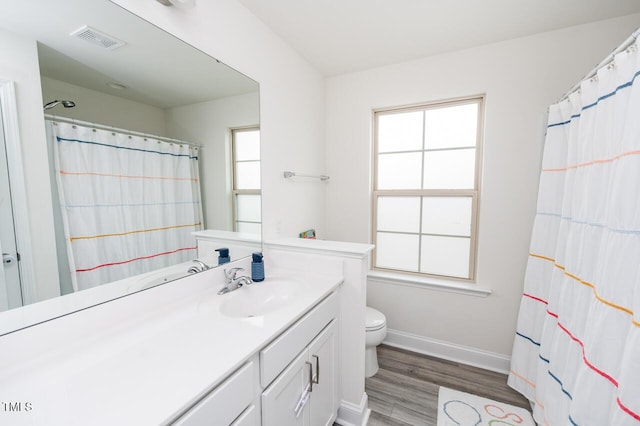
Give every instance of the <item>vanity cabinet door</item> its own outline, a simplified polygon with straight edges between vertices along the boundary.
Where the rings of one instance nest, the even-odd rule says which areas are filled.
[[[331,426],[335,420],[337,404],[337,372],[335,319],[323,330],[309,346],[309,360],[312,364],[314,373],[314,382],[309,403],[310,419],[309,426]]]
[[[303,409],[299,410],[298,416],[296,410],[302,396],[309,383],[309,377],[310,367],[307,362],[308,358],[308,351],[304,350],[294,360],[272,383],[262,394],[262,426],[302,426],[308,424],[309,408],[308,403]]]
[[[273,382],[262,394],[262,426],[288,426],[293,425],[308,426],[331,426],[336,417],[337,399],[337,388],[335,320],[333,320],[323,330]],[[311,377],[314,383],[310,386]]]

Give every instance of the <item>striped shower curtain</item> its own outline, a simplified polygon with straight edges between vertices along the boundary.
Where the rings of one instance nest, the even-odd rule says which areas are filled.
[[[77,291],[168,266],[195,258],[196,248],[195,240],[191,233],[202,228],[197,148],[186,144],[164,142],[150,137],[137,136],[61,122],[51,122],[57,183],[73,289]]]
[[[640,59],[636,42],[615,56],[613,62],[598,70],[595,77],[581,83],[580,90],[550,108],[536,214],[525,281],[512,357],[509,384],[533,402],[536,422],[546,425],[640,426],[640,86]]]

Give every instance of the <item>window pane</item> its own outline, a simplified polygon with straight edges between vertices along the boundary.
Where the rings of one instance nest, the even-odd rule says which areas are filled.
[[[483,108],[483,97],[461,100],[375,112],[374,213],[374,237],[376,244],[374,267],[433,275],[470,279],[469,270],[476,270],[470,261],[476,257],[470,242],[475,240],[477,230],[474,225],[476,218],[474,208],[478,188],[476,164],[481,164],[480,137],[481,123],[478,119]]]
[[[426,149],[461,147],[476,146],[477,134],[477,124],[478,104],[474,103],[443,108],[433,109],[429,109],[425,111],[425,137]]]
[[[260,189],[260,161],[250,161],[248,162],[244,162],[236,163],[236,182],[235,189]]]
[[[255,223],[237,222],[236,227],[236,231],[238,232],[254,234],[261,234],[261,224],[259,223]]]
[[[405,153],[403,154],[383,154],[378,156],[378,189],[420,189],[421,175],[421,153]]]
[[[416,150],[421,150],[423,147],[423,111],[417,111],[415,112],[402,113],[382,114],[378,115],[378,153]]]
[[[423,197],[423,203],[422,226],[422,233],[429,234],[470,236],[471,228],[472,206],[472,197]]]
[[[261,222],[261,196],[252,194],[238,194],[236,198],[236,216],[238,221]]]
[[[415,235],[384,233],[378,232],[376,244],[376,267],[418,272],[418,254],[419,236]]]
[[[463,278],[469,278],[469,262],[470,238],[422,236],[422,243],[420,265],[420,271],[426,273]]]
[[[253,130],[249,131],[234,131],[235,153],[235,161],[260,160],[260,136],[259,130]]]
[[[473,189],[475,185],[475,148],[470,149],[460,149],[445,151],[425,152],[425,162],[424,185],[424,189]]]
[[[377,230],[384,231],[407,232],[419,233],[420,219],[420,197],[386,197],[382,196],[378,197],[377,214]]]

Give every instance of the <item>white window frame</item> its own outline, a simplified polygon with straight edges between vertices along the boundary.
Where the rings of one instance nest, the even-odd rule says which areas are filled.
[[[260,127],[256,125],[257,126],[251,126],[232,128],[230,129],[231,139],[231,157],[232,179],[232,206],[233,228],[234,232],[238,231],[238,222],[259,224],[262,228],[262,222],[254,222],[240,221],[238,218],[237,199],[238,195],[259,195],[261,198],[261,189],[237,189],[237,169],[236,165],[238,161],[236,161],[236,134],[238,133],[250,131],[260,131]],[[260,157],[260,162],[262,161]]]
[[[373,179],[371,236],[373,244],[377,246],[377,212],[378,198],[384,196],[408,196],[421,198],[420,209],[422,209],[422,197],[470,197],[472,201],[471,212],[471,219],[468,278],[458,277],[440,274],[386,268],[377,266],[377,249],[374,249],[372,260],[372,270],[410,276],[451,280],[472,283],[476,282],[477,262],[477,251],[479,204],[481,184],[481,171],[483,147],[485,95],[467,97],[424,103],[415,105],[377,109],[373,110],[373,158],[372,175]],[[478,110],[475,161],[474,189],[429,189],[401,190],[393,189],[382,190],[378,189],[378,116],[385,114],[399,113],[441,108],[467,104],[478,103]],[[421,153],[430,151],[423,146]],[[421,228],[417,235],[425,235]],[[421,171],[424,173],[424,164]],[[417,253],[418,259],[421,253]]]

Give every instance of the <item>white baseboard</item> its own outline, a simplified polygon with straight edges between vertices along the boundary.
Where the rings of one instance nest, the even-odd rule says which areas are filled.
[[[354,404],[343,400],[340,405],[335,423],[344,426],[366,426],[370,415],[371,411],[368,407],[368,395],[364,392],[360,404]]]
[[[383,344],[416,352],[493,371],[505,374],[508,373],[510,366],[510,358],[501,354],[485,351],[470,347],[455,344],[426,337],[389,329]]]

